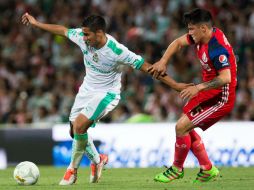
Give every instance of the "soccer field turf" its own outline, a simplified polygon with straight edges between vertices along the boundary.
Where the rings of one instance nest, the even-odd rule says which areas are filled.
[[[219,189],[226,190],[254,190],[254,167],[246,168],[221,168],[221,175],[217,181],[195,185],[191,183],[199,169],[185,169],[185,178],[169,183],[165,184],[153,181],[154,175],[164,170],[164,168],[149,168],[143,169],[139,168],[127,169],[107,169],[103,171],[103,175],[99,183],[95,184],[89,184],[88,180],[89,178],[89,168],[80,168],[78,178],[76,184],[68,187],[59,186],[58,183],[64,173],[65,169],[63,168],[59,168],[39,166],[40,172],[40,177],[38,183],[32,186],[21,186],[17,185],[13,178],[13,172],[14,168],[9,168],[6,170],[0,170],[0,190],[27,189],[33,189],[37,190],[45,189],[49,190],[62,189],[74,189],[81,190],[79,189],[112,190],[140,190],[144,189],[157,190],[173,190],[177,189],[186,190],[196,189],[207,190],[215,190]]]

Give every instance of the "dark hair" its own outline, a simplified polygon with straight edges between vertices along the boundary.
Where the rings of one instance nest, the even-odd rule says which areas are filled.
[[[81,27],[88,27],[92,32],[96,32],[98,30],[103,30],[101,31],[106,32],[106,23],[104,18],[98,15],[93,15],[86,17],[83,22]]]
[[[184,22],[187,26],[189,24],[193,24],[206,23],[210,25],[208,26],[212,26],[212,16],[210,12],[204,9],[203,9],[198,8],[194,9],[184,14]]]

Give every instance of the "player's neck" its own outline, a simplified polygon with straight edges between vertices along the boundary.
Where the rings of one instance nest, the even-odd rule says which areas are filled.
[[[206,35],[205,36],[202,41],[202,44],[207,44],[209,42],[213,35],[213,29],[209,30],[208,30]]]

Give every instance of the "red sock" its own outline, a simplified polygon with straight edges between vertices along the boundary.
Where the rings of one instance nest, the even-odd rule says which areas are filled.
[[[212,165],[209,159],[203,143],[201,137],[197,134],[195,130],[194,129],[188,134],[190,134],[191,140],[191,150],[198,160],[200,165],[201,169],[206,170],[210,170],[212,167]]]
[[[191,139],[189,134],[185,136],[176,137],[175,150],[174,161],[173,165],[180,169],[184,168],[183,167],[184,162],[190,149],[191,145]]]

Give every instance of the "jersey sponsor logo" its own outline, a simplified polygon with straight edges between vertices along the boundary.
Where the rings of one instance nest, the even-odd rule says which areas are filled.
[[[219,62],[222,63],[223,67],[225,65],[228,65],[228,61],[226,56],[224,55],[220,55],[219,58]]]
[[[199,60],[203,68],[204,69],[208,71],[211,71],[211,69],[209,65],[205,63],[200,59]]]
[[[112,71],[108,71],[100,69],[95,66],[88,61],[86,59],[86,66],[90,66],[88,67],[91,68],[93,71],[98,72],[104,74],[108,74]]]

